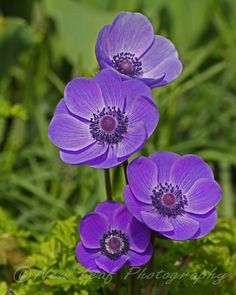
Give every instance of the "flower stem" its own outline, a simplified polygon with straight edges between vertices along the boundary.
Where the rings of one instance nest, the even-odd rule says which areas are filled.
[[[126,184],[128,184],[127,172],[128,160],[127,160],[122,164],[125,178]]]
[[[136,283],[137,283],[135,276],[136,275],[132,275],[131,277],[130,275],[129,284],[129,288],[128,293],[129,295],[133,295],[137,294],[137,287]],[[123,168],[125,179],[126,184],[128,184],[127,169],[128,164],[128,160],[127,160],[122,164]]]
[[[146,291],[146,295],[152,295],[153,285],[153,280],[152,275],[150,275],[151,278],[147,280]],[[151,274],[153,273],[154,267],[154,252],[148,264],[148,274]],[[151,232],[151,241],[153,248],[153,252],[155,248],[154,245],[154,240],[155,236],[154,232]]]
[[[119,271],[116,275],[115,284],[115,290],[114,294],[117,295],[119,295],[120,291],[121,284],[120,283],[120,273]]]
[[[110,175],[110,170],[108,169],[104,169],[105,186],[106,190],[107,199],[108,201],[112,201],[113,200],[112,195],[112,191]],[[119,295],[120,291],[120,273],[118,272],[115,277],[115,289],[113,293],[115,295]]]
[[[133,275],[131,275],[129,281],[129,288],[128,293],[129,295],[133,295],[137,294],[136,289],[136,283],[135,276]]]
[[[112,200],[112,190],[111,185],[110,174],[110,170],[108,169],[104,169],[105,184],[106,190],[107,200]]]

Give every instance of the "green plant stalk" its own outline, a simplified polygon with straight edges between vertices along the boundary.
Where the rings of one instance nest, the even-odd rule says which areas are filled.
[[[112,201],[113,200],[112,195],[112,189],[111,185],[110,170],[108,169],[104,169],[105,184],[106,190],[107,199],[108,201]],[[120,287],[120,275],[119,271],[116,275],[115,280],[115,286],[114,295],[119,295]]]
[[[116,275],[115,282],[115,289],[114,293],[115,295],[119,295],[120,291],[120,285],[121,287],[120,280],[120,273],[119,271]]]
[[[146,295],[152,295],[153,285],[153,281],[152,274],[151,276],[149,276],[152,278],[147,280],[146,289]],[[151,274],[153,273],[154,267],[154,254],[153,254],[148,264],[148,274]],[[153,251],[155,249],[154,245],[155,243],[154,244],[155,239],[154,241],[155,235],[154,237],[154,232],[151,232],[151,243],[153,247]]]
[[[109,201],[113,200],[112,199],[112,190],[111,185],[110,174],[110,170],[108,169],[104,169],[105,184],[107,199]]]
[[[133,295],[137,294],[136,291],[137,288],[136,283],[136,279],[134,275],[130,276],[129,282],[128,293],[129,295]]]
[[[128,183],[127,172],[128,160],[127,160],[122,164],[125,178],[126,186]]]
[[[134,275],[132,275],[131,277],[130,275],[128,290],[128,294],[131,295],[135,295],[136,293],[137,286],[136,283],[137,283]],[[122,164],[125,178],[126,185],[128,185],[127,168],[128,164],[128,160],[127,160]]]

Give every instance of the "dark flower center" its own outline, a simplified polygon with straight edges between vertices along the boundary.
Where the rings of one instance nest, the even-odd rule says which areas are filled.
[[[110,250],[116,251],[121,250],[123,246],[122,243],[121,239],[115,236],[111,237],[108,241],[107,244]]]
[[[113,229],[107,232],[103,237],[100,242],[101,248],[101,254],[106,256],[111,259],[114,260],[118,259],[121,255],[126,255],[129,250],[129,244],[128,237],[123,233],[119,230]]]
[[[100,121],[100,126],[103,131],[109,133],[114,131],[117,124],[117,120],[113,117],[109,115],[102,117]]]
[[[164,206],[168,207],[172,207],[175,203],[176,202],[176,198],[174,194],[170,193],[165,193],[161,198],[161,200]]]
[[[127,115],[118,108],[114,107],[103,108],[100,112],[99,109],[96,114],[94,113],[90,121],[90,131],[94,139],[98,142],[102,144],[107,143],[111,145],[117,144],[119,142],[123,139],[123,135],[127,132],[128,123],[128,119]]]
[[[175,217],[178,215],[180,215],[184,212],[184,208],[187,203],[187,199],[185,195],[184,195],[177,185],[173,186],[174,185],[166,183],[164,184],[158,184],[153,190],[153,195],[151,196],[152,200],[152,204],[156,212],[160,213],[162,215],[170,217],[170,216]]]
[[[113,56],[112,62],[115,69],[119,71],[121,73],[131,77],[137,77],[141,75],[142,73],[142,64],[140,60],[133,54],[125,52],[122,52],[118,54]]]

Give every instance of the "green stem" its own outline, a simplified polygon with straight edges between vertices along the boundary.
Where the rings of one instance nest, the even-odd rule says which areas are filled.
[[[105,184],[106,190],[107,199],[108,201],[112,201],[112,191],[110,175],[110,170],[108,169],[104,169]],[[119,295],[120,289],[120,273],[117,273],[115,279],[115,289],[113,294],[115,295]]]
[[[107,200],[112,200],[112,190],[111,185],[110,174],[110,170],[108,169],[104,169],[105,185],[106,190]]]
[[[136,280],[134,275],[131,275],[129,279],[129,286],[128,293],[129,295],[133,295],[137,294],[136,291]]]
[[[119,295],[121,285],[120,287],[120,275],[119,271],[116,275],[115,284],[115,289],[114,293],[115,295]]]
[[[149,279],[147,280],[146,291],[146,295],[152,295],[153,285],[153,279],[152,277],[154,276],[150,275],[151,279]],[[152,274],[154,269],[154,254],[153,254],[150,261],[149,260],[148,267],[148,274]],[[151,241],[153,248],[153,252],[155,248],[154,246],[155,246],[154,240],[155,236],[154,232],[151,232]]]
[[[132,275],[131,277],[130,275],[129,282],[129,288],[128,293],[129,295],[133,295],[137,294],[136,290],[137,288],[137,284],[136,284],[137,282],[135,276],[136,275]],[[127,169],[128,164],[128,160],[127,160],[122,164],[123,168],[125,179],[126,184],[128,184]]]
[[[122,164],[125,178],[126,184],[128,184],[127,172],[128,160],[127,160]]]

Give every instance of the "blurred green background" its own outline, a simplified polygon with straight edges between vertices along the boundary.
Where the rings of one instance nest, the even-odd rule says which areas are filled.
[[[160,150],[170,150],[181,154],[192,153],[200,155],[213,167],[216,178],[223,188],[223,198],[218,210],[223,226],[222,234],[216,243],[219,255],[226,255],[218,259],[219,266],[226,262],[224,270],[230,273],[230,281],[225,284],[229,289],[222,287],[210,289],[209,294],[235,294],[236,262],[235,202],[236,178],[236,0],[132,0],[126,1],[108,0],[0,0],[0,208],[0,273],[1,277],[0,294],[13,282],[11,273],[32,253],[41,253],[41,269],[44,261],[50,261],[42,247],[46,248],[49,253],[57,251],[43,244],[51,231],[55,241],[51,242],[54,246],[56,240],[64,245],[71,245],[65,250],[74,264],[72,250],[78,238],[76,234],[76,224],[80,216],[93,209],[96,203],[105,198],[103,171],[85,167],[75,167],[64,164],[59,159],[57,149],[52,146],[47,137],[47,128],[57,103],[62,96],[66,83],[74,77],[80,75],[91,77],[98,71],[94,50],[98,32],[104,24],[110,23],[116,14],[123,10],[143,12],[152,22],[156,33],[164,35],[175,43],[184,65],[184,70],[180,78],[170,85],[153,91],[155,100],[160,110],[160,121],[158,127],[141,153],[145,155]],[[78,281],[74,280],[65,291],[66,282],[43,290],[45,294],[101,294],[90,281],[87,287],[78,287]],[[118,167],[112,170],[112,178],[114,198],[121,201],[124,182],[122,169]],[[45,280],[39,280],[36,290],[17,286],[18,294],[42,294],[38,286],[45,286]],[[53,261],[61,269],[65,268],[61,261],[62,244],[59,253]],[[209,252],[214,261],[216,253],[210,248]],[[173,294],[167,287],[161,294]],[[63,225],[54,223],[59,220],[66,220]],[[65,234],[72,235],[69,240],[65,240]],[[182,287],[190,289],[190,284]],[[179,294],[175,285],[175,294]]]

